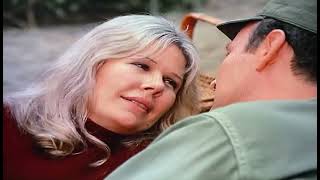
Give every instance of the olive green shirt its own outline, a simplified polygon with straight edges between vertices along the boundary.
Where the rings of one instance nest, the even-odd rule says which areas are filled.
[[[106,180],[240,180],[244,180],[303,179],[317,179],[316,171],[317,167],[317,98],[308,100],[268,101],[259,101],[235,104],[213,110],[209,112],[187,118],[174,125],[165,131],[146,149],[126,162],[110,175]]]

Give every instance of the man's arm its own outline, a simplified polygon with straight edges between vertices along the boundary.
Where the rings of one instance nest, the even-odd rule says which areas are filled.
[[[148,147],[143,151],[126,162],[105,179],[110,180],[165,180],[170,179],[193,180],[226,179],[230,180],[237,179],[238,173],[238,168],[236,158],[229,137],[221,126],[213,117],[204,114],[188,118],[178,123],[164,132]]]

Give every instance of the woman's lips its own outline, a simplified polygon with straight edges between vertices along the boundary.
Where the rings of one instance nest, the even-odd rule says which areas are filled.
[[[152,109],[152,103],[145,98],[139,97],[128,97],[120,96],[124,99],[132,102],[145,111],[148,112]]]

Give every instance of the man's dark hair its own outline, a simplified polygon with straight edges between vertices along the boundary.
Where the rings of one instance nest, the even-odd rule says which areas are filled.
[[[291,67],[294,74],[298,75],[302,75],[306,80],[317,84],[317,34],[311,32],[289,24],[287,23],[270,18],[265,19],[261,20],[256,29],[252,33],[247,44],[246,51],[250,52],[254,52],[255,50],[266,36],[268,33],[275,29],[280,29],[284,31],[286,40],[293,49],[295,55],[294,56],[291,62]]]

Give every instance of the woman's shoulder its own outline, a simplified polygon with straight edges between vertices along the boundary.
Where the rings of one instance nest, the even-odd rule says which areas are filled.
[[[23,136],[21,135],[26,134],[20,129],[16,120],[14,117],[12,110],[9,105],[3,104],[3,117],[2,121],[4,134],[5,137],[4,138],[16,136]]]
[[[9,106],[10,105],[4,104],[3,105],[3,124],[5,128],[6,126],[7,125],[16,123],[13,121],[15,121],[11,112],[11,110]]]

